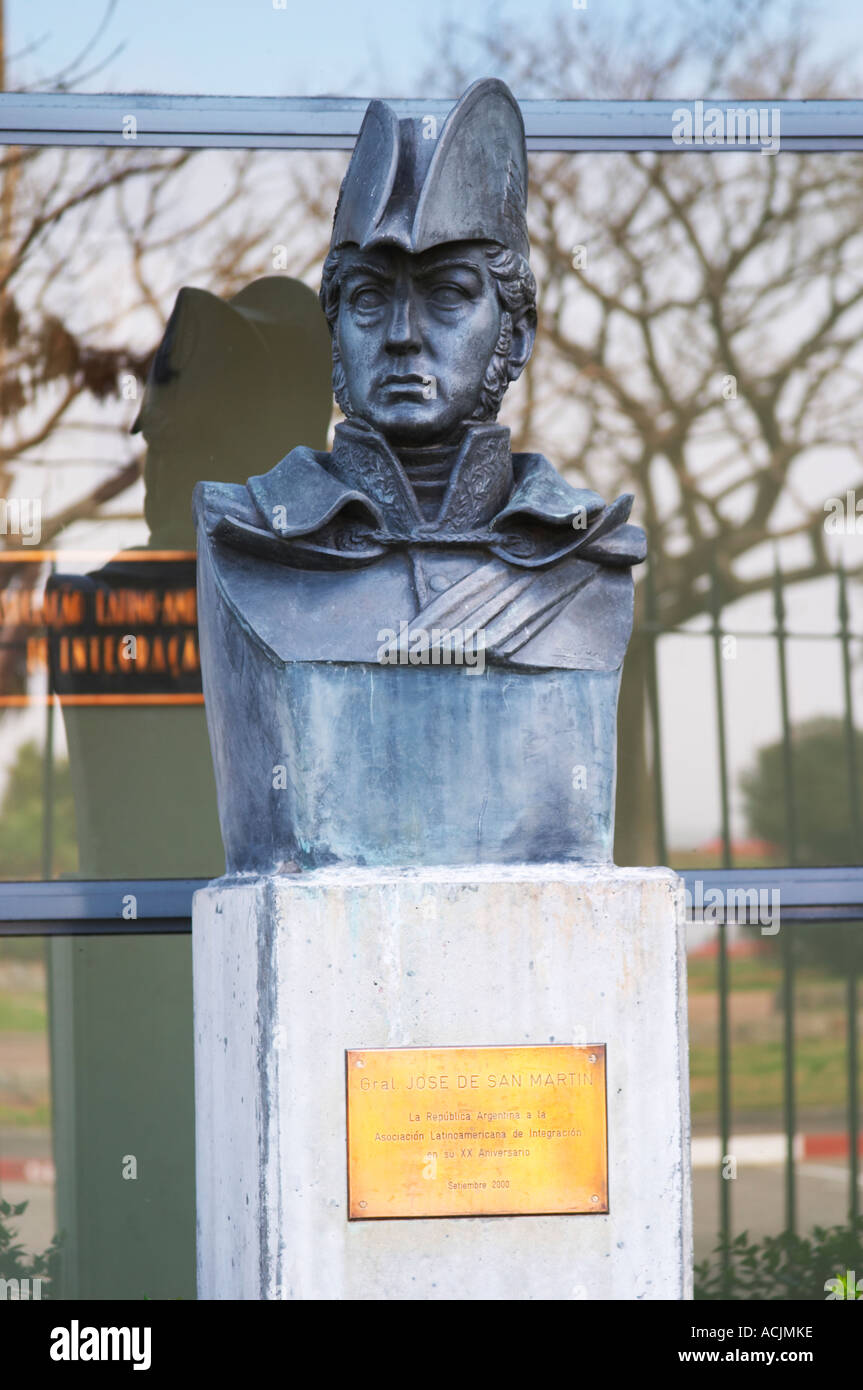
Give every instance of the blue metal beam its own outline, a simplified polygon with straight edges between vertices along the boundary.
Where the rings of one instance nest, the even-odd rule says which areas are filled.
[[[203,879],[16,882],[0,883],[0,936],[41,935],[182,933],[191,931],[192,895],[208,882]],[[744,922],[759,911],[757,896],[747,905],[744,894],[778,891],[781,918],[790,921],[826,922],[863,920],[863,866],[838,868],[686,869],[681,874],[692,903],[715,901],[707,895],[717,889],[731,909],[725,920]]]
[[[368,101],[366,97],[261,98],[193,95],[38,93],[0,93],[0,144],[248,148],[352,148]],[[741,130],[741,136],[726,143],[676,143],[673,135],[681,110],[695,111],[693,101],[522,101],[529,150],[609,151],[632,150],[714,153],[724,150],[760,150],[759,138],[744,132],[731,113],[765,111],[774,125],[778,111],[780,148],[785,151],[844,151],[863,148],[863,101],[726,101],[704,98],[702,112],[721,111],[723,130]],[[452,104],[449,99],[389,99],[400,116],[446,115]],[[128,117],[134,117],[134,139],[130,139]]]

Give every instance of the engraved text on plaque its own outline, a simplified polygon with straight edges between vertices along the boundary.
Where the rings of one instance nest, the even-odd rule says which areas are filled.
[[[608,1212],[605,1045],[508,1047],[356,1050],[347,1052],[349,1199],[350,1218],[359,1218]]]

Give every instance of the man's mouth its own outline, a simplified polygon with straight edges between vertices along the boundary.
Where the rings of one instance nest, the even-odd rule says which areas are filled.
[[[381,384],[384,388],[389,386],[398,388],[413,387],[427,387],[432,378],[430,376],[417,373],[393,373],[384,377]]]

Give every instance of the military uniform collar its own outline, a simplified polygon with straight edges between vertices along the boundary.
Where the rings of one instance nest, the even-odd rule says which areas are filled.
[[[447,535],[483,527],[508,530],[519,523],[569,525],[580,516],[589,522],[603,507],[602,499],[594,490],[571,487],[542,454],[511,454],[509,429],[495,424],[470,425],[461,444],[438,518],[430,523],[423,518],[405,470],[384,438],[364,422],[353,420],[336,425],[333,452],[328,455],[300,445],[267,474],[249,478],[248,487],[257,510],[269,529],[286,539],[306,536],[328,524],[346,505],[358,506],[380,529],[402,533],[433,530],[445,541]]]
[[[209,483],[196,489],[196,507],[206,530],[218,541],[298,567],[356,567],[374,562],[395,547],[456,545],[478,548],[521,568],[542,568],[578,552],[582,558],[619,567],[641,562],[645,552],[644,532],[626,524],[633,497],[625,495],[606,507],[595,491],[571,487],[541,454],[509,454],[509,432],[495,425],[472,425],[463,441],[438,519],[424,520],[404,470],[387,444],[374,431],[352,422],[338,427],[333,455],[298,446],[267,474],[249,479],[247,488]]]
[[[398,530],[433,527],[443,535],[485,525],[504,507],[512,492],[514,480],[509,430],[495,424],[476,424],[468,427],[459,446],[439,514],[432,523],[424,519],[406,472],[393,449],[381,435],[361,420],[350,420],[336,427],[333,449],[328,470],[348,487],[365,493],[377,506],[386,524]]]

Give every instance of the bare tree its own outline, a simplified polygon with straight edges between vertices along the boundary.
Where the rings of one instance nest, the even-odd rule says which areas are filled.
[[[143,460],[141,439],[129,436],[139,393],[179,288],[195,283],[225,297],[273,267],[276,244],[290,246],[292,270],[310,270],[301,227],[316,196],[308,175],[297,168],[301,197],[289,197],[291,175],[277,157],[246,152],[141,149],[132,143],[123,148],[7,147],[0,158],[0,499],[36,495],[42,503],[41,542],[44,548],[75,522],[101,519],[106,505],[139,484]],[[8,592],[36,590],[43,571],[28,558],[24,538],[7,527],[0,541],[5,554],[0,583]],[[7,625],[0,648],[0,684],[5,695],[22,693],[26,684],[21,629]],[[79,79],[114,11],[110,0],[100,29],[64,71],[37,85],[61,91]]]
[[[771,587],[773,543],[786,541],[788,583],[807,581],[829,572],[820,466],[825,458],[845,461],[849,487],[863,485],[860,463],[863,312],[863,159],[856,155],[734,153],[705,155],[640,153],[540,155],[531,159],[530,222],[540,307],[538,346],[509,409],[515,447],[544,448],[562,469],[606,494],[629,489],[636,495],[636,517],[648,530],[658,620],[664,628],[682,625],[706,610],[716,566],[724,602],[733,602]],[[843,96],[836,70],[812,62],[813,38],[800,16],[769,5],[743,6],[714,33],[693,22],[700,10],[681,3],[677,25],[633,14],[626,35],[562,15],[549,30],[537,33],[497,26],[476,39],[488,69],[508,79],[519,96],[671,98],[686,94],[764,105],[767,98]],[[655,853],[646,721],[649,642],[644,631],[646,586],[637,583],[635,635],[625,664],[620,719],[617,859],[625,863],[649,862]],[[442,45],[454,68],[454,88],[468,77],[452,57],[465,49],[450,36]]]

